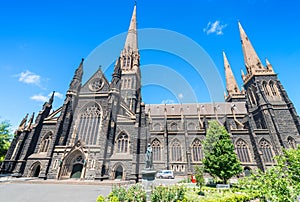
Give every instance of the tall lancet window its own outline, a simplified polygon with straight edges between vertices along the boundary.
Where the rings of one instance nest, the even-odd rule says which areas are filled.
[[[249,148],[246,142],[241,139],[236,142],[236,148],[238,157],[241,162],[250,162],[250,159]]]
[[[116,153],[126,153],[128,152],[129,140],[128,135],[125,133],[123,132],[119,134],[116,140]]]
[[[270,163],[274,162],[273,157],[273,153],[272,148],[269,142],[268,141],[263,139],[264,140],[261,140],[259,144],[261,152],[262,152],[262,155],[264,162],[269,163]]]
[[[154,139],[156,140],[153,140],[152,145],[153,157],[153,161],[161,161],[162,159],[161,160],[162,154],[162,147],[160,141],[158,139]]]
[[[182,161],[182,148],[180,143],[177,139],[176,141],[174,141],[171,147],[171,151],[172,155],[171,161],[175,162],[179,162]]]
[[[277,87],[275,83],[273,83],[275,82],[271,80],[269,83],[270,88],[273,96],[275,96],[279,95]]]
[[[192,157],[194,162],[198,162],[202,161],[203,158],[202,147],[201,143],[199,139],[195,139],[192,145]]]
[[[262,86],[266,96],[270,96],[270,94],[267,83],[268,82],[264,81],[262,82]]]
[[[82,109],[77,122],[77,135],[78,139],[80,139],[85,142],[86,145],[97,145],[97,139],[99,136],[101,128],[102,115],[102,111],[100,106],[97,103],[93,102],[94,103],[90,103]]]
[[[39,152],[47,152],[50,146],[50,145],[52,138],[52,133],[50,132],[48,133],[42,138],[39,148]]]

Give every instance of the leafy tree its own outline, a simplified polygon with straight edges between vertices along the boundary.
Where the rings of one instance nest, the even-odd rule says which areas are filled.
[[[207,133],[206,138],[203,145],[205,158],[203,160],[204,170],[214,177],[217,177],[223,181],[226,184],[229,179],[243,171],[240,163],[234,150],[234,146],[231,141],[229,133],[226,131],[225,127],[220,125],[217,121],[209,121],[209,127]]]
[[[0,162],[4,160],[6,153],[7,152],[10,145],[10,142],[13,136],[12,134],[11,134],[9,129],[10,125],[7,121],[4,121],[0,123]]]
[[[201,189],[205,182],[203,174],[203,168],[199,166],[195,166],[194,169],[195,175],[197,186]]]
[[[260,196],[263,201],[272,200],[270,201],[279,202],[283,201],[290,202],[294,202],[300,194],[300,146],[296,149],[283,150],[282,154],[276,157],[277,164],[274,166],[266,170],[264,173],[260,171],[251,175],[252,176],[239,180],[239,187],[251,193],[257,192]]]

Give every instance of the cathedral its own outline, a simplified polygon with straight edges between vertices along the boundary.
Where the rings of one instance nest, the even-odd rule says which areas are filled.
[[[136,7],[135,5],[124,47],[116,61],[110,82],[99,68],[86,83],[82,83],[84,60],[78,66],[71,81],[63,104],[60,108],[53,110],[52,106],[54,95],[45,103],[37,115],[26,116],[21,122],[16,132],[13,140],[0,169],[1,173],[10,173],[16,177],[36,177],[44,179],[56,179],[60,180],[74,178],[90,180],[118,179],[125,180],[138,180],[145,165],[145,154],[148,143],[152,146],[153,165],[155,170],[170,169],[174,171],[176,175],[186,175],[192,173],[194,165],[200,165],[204,156],[202,146],[210,120],[215,120],[225,127],[230,134],[237,155],[244,169],[245,173],[257,169],[264,170],[275,163],[273,157],[281,153],[282,148],[295,148],[300,142],[300,128],[299,119],[294,106],[268,60],[263,65],[240,23],[238,23],[246,69],[246,74],[242,73],[243,89],[239,88],[236,81],[225,53],[223,53],[226,82],[226,90],[225,101],[221,103],[157,104],[146,104],[142,102],[141,86],[140,55],[137,42]]]

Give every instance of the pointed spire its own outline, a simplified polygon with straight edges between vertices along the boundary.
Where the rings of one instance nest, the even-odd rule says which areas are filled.
[[[138,50],[137,37],[137,31],[136,14],[136,5],[135,3],[131,19],[130,25],[129,27],[127,36],[125,44],[124,49],[136,51]]]
[[[54,90],[50,98],[49,99],[48,103],[51,105],[52,105],[54,98],[55,92]]]
[[[27,120],[28,118],[28,112],[25,117],[24,117],[20,123],[19,127],[18,128],[19,131],[21,131],[25,129]]]
[[[242,26],[240,22],[238,22],[242,46],[244,57],[245,64],[247,68],[247,72],[250,73],[254,71],[252,70],[258,69],[262,69],[263,67],[261,62],[256,52],[251,43]]]
[[[266,59],[266,65],[267,69],[273,71],[273,68],[271,64],[267,58]]]
[[[28,122],[28,124],[25,130],[27,130],[27,131],[31,129],[31,126],[33,122],[35,112],[34,114],[34,111]]]
[[[231,68],[225,53],[223,50],[223,52],[224,66],[226,78],[226,87],[228,95],[236,94],[240,94],[240,90],[237,84],[236,80],[234,76]]]
[[[70,84],[69,88],[68,93],[74,93],[78,92],[78,91],[81,86],[82,77],[83,73],[83,64],[84,60],[82,57],[82,59],[74,74],[74,76]]]

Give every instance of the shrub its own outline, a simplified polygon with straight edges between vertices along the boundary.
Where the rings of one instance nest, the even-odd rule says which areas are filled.
[[[158,202],[156,201],[163,202],[172,202],[183,201],[185,200],[184,197],[186,191],[186,187],[182,186],[183,185],[177,186],[179,185],[175,185],[171,186],[167,186],[169,187],[163,186],[156,186],[151,195],[151,201],[154,202]]]

